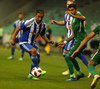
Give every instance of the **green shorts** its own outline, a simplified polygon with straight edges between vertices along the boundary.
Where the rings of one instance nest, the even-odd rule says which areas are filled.
[[[91,58],[96,65],[100,64],[100,50],[99,48],[95,54],[94,54],[92,58]]]
[[[81,44],[77,43],[74,43],[73,47],[71,49],[68,53],[69,56],[71,57],[74,51],[76,51],[76,50],[79,46]],[[86,46],[85,44],[80,50],[76,56],[75,54],[75,57],[79,55],[81,52],[82,54],[82,52]]]

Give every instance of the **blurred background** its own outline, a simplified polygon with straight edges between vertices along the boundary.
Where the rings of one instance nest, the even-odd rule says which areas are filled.
[[[52,30],[52,38],[50,38],[56,42],[58,41],[60,37],[62,37],[66,38],[66,31],[67,31],[65,26],[63,26],[51,25],[50,22],[51,19],[59,21],[62,21],[64,18],[64,14],[67,9],[66,6],[66,1],[68,0],[0,0],[0,28],[4,29],[0,31],[2,38],[2,42],[0,43],[1,47],[10,47],[10,34],[12,30],[14,22],[18,19],[18,15],[20,12],[24,13],[24,20],[30,19],[30,18],[34,17],[36,9],[43,9],[45,12],[44,21],[48,24],[50,25],[50,29]],[[88,35],[99,23],[100,25],[100,0],[77,0],[74,2],[76,2],[78,9],[86,18],[87,25],[86,26],[86,31]],[[91,50],[91,48],[89,42],[88,43],[86,50]],[[99,41],[99,35],[98,35],[92,39],[98,39]],[[55,51],[57,49],[51,48],[51,50]],[[52,46],[56,48],[54,45]]]

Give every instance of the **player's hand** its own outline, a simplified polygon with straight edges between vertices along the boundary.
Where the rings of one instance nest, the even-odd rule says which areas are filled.
[[[78,54],[78,50],[77,50],[73,52],[72,57],[73,58]]]
[[[12,36],[10,36],[10,41],[12,38]]]
[[[54,20],[50,20],[51,22],[51,24],[56,24],[56,21]]]
[[[68,15],[72,16],[72,12],[71,14],[70,11],[65,11],[65,14],[70,14]]]
[[[54,41],[50,40],[48,42],[52,44],[54,44]]]
[[[63,42],[61,43],[59,43],[57,47],[58,50],[62,50],[62,49],[65,45],[65,43]]]
[[[11,43],[13,45],[15,45],[15,41],[11,40],[10,44]]]

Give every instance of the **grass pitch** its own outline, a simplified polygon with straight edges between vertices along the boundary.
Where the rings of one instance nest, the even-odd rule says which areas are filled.
[[[92,83],[93,76],[90,78],[89,79],[87,78],[88,74],[88,70],[86,66],[77,58],[79,64],[83,73],[87,76],[77,81],[69,82],[65,81],[65,79],[69,78],[69,74],[68,76],[63,76],[62,73],[63,71],[67,70],[67,66],[63,57],[62,56],[62,52],[56,52],[58,53],[53,52],[52,51],[50,56],[47,56],[45,52],[44,51],[40,51],[41,58],[40,56],[41,61],[39,65],[42,69],[47,71],[47,74],[43,76],[41,76],[39,81],[35,81],[31,79],[27,79],[27,77],[29,73],[31,65],[31,63],[32,63],[28,53],[25,53],[23,60],[24,61],[19,61],[18,59],[20,56],[20,50],[16,50],[15,53],[15,59],[13,60],[9,60],[6,58],[10,56],[10,49],[2,48],[0,50],[0,89],[91,89],[90,87],[91,81]],[[100,65],[98,66],[96,66],[97,73],[100,74]],[[98,83],[95,89],[100,89],[100,83],[98,80]],[[91,57],[87,57],[88,61],[90,58]],[[76,74],[76,71],[75,72]]]

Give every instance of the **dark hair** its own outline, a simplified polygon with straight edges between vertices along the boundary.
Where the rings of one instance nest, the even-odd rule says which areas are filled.
[[[44,11],[42,9],[38,9],[37,11],[36,9],[36,14],[39,13],[44,14]]]
[[[68,9],[72,7],[76,9],[77,9],[77,5],[75,4],[70,4],[68,7]]]

